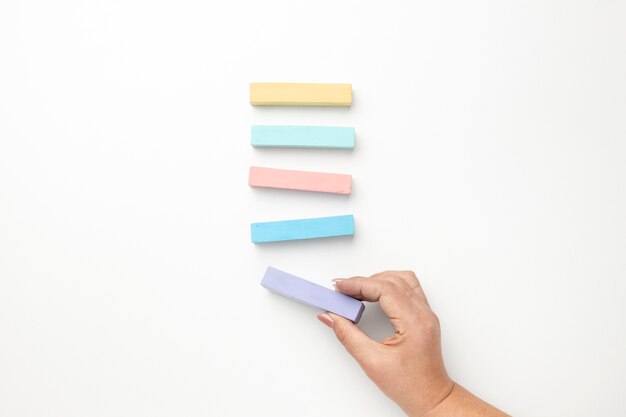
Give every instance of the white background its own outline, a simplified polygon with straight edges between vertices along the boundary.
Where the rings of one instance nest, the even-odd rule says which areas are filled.
[[[0,8],[0,416],[37,416],[398,416],[402,414],[365,376],[311,309],[266,292],[258,283],[268,264],[328,286],[330,278],[373,273],[386,269],[414,269],[443,325],[444,354],[450,375],[473,392],[516,416],[626,416],[626,76],[626,3],[620,0],[582,0],[388,2],[338,1],[7,1]],[[248,105],[249,81],[352,82],[355,104],[349,109],[261,109]],[[255,150],[249,146],[250,124],[348,125],[357,128],[355,151]],[[357,221],[355,237],[257,246],[250,244],[249,222],[353,213]],[[246,182],[249,164],[354,174],[354,195],[347,197],[249,189]],[[388,331],[380,311],[370,305],[361,326],[379,339]]]

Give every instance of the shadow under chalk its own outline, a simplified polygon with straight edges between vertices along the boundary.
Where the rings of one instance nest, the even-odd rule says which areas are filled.
[[[306,159],[326,161],[331,160],[341,161],[348,158],[353,158],[355,153],[359,148],[355,139],[355,147],[346,149],[342,148],[308,148],[304,147],[300,148],[296,147],[252,147],[255,152],[258,152],[258,155],[268,154],[272,154],[276,156],[284,157],[287,161],[294,157],[303,157]]]
[[[346,116],[357,107],[357,100],[355,100],[356,95],[353,90],[352,97],[352,104],[349,106],[306,106],[284,105],[275,106],[269,105],[250,105],[255,114],[266,116],[271,115],[292,114],[303,115],[301,114],[310,115],[326,115],[330,114],[335,115]]]
[[[377,303],[365,303],[366,307],[362,317],[358,325],[361,329],[373,339],[379,342],[386,338],[394,335],[394,331],[388,318],[383,312],[379,304]]]
[[[378,303],[366,303],[366,308],[358,325],[368,336],[377,341],[380,342],[386,338],[394,335],[393,329],[389,320],[380,307]],[[303,304],[274,293],[268,291],[261,296],[268,299],[268,303],[274,304],[274,309],[282,314],[287,314],[293,317],[298,316],[302,320],[309,320],[309,317],[323,312],[323,311]]]
[[[318,248],[324,248],[330,253],[338,247],[348,245],[353,241],[354,237],[353,235],[349,235],[345,236],[341,236],[307,239],[259,243],[253,244],[259,251],[269,253],[288,253],[289,251],[302,250],[306,251]]]
[[[254,205],[258,207],[266,203],[279,204],[283,205],[291,201],[297,201],[300,206],[303,204],[319,204],[320,202],[329,203],[337,202],[343,204],[349,199],[351,195],[355,193],[355,182],[353,178],[351,194],[339,194],[293,190],[256,187],[249,187],[251,191],[255,196]],[[293,218],[301,218],[297,216]],[[342,210],[346,211],[347,209]]]

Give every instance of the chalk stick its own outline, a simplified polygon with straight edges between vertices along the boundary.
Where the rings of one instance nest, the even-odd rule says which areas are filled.
[[[250,104],[260,106],[351,106],[352,102],[352,84],[330,84],[308,83],[250,83]]]
[[[364,304],[360,301],[317,284],[295,276],[271,267],[268,267],[262,280],[261,285],[270,291],[310,306],[342,316],[356,323],[358,323],[365,308]]]
[[[257,125],[251,127],[251,143],[253,147],[274,147],[297,148],[319,148],[342,149],[353,149],[355,145],[355,129],[351,127],[311,126],[281,126]]]
[[[342,194],[346,195],[351,193],[351,189],[352,179],[351,175],[341,174],[289,170],[251,166],[249,172],[249,185],[253,187],[272,188],[329,193]]]
[[[353,215],[339,216],[279,221],[255,223],[251,223],[251,239],[253,243],[261,243],[307,239],[354,235],[354,219]]]

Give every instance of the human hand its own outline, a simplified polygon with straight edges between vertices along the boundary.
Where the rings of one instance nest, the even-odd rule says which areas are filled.
[[[338,339],[356,360],[370,379],[411,417],[462,415],[502,416],[506,415],[474,396],[453,382],[449,377],[444,366],[441,349],[439,320],[431,308],[415,274],[409,271],[387,271],[368,277],[356,277],[334,280],[337,291],[363,301],[379,302],[383,311],[389,318],[395,334],[380,342],[372,339],[352,322],[340,316],[328,312],[318,315],[319,320],[333,329]]]
[[[364,301],[379,302],[383,312],[389,317],[395,334],[387,338],[380,343],[372,339],[349,320],[331,313],[325,313],[318,316],[321,321],[333,328],[338,339],[358,362],[370,379],[408,414],[414,416],[421,416],[437,406],[452,390],[454,383],[448,376],[442,359],[439,320],[430,307],[417,278],[411,271],[389,271],[374,275],[370,278],[360,277],[334,280],[337,290],[347,295]]]

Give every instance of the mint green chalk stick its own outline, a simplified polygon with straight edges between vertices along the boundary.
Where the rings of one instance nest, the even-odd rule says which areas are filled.
[[[351,127],[309,126],[279,126],[258,125],[252,126],[251,133],[251,143],[253,147],[275,147],[298,148],[321,148],[350,149],[354,148],[355,140],[355,129]]]

